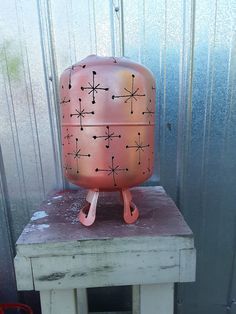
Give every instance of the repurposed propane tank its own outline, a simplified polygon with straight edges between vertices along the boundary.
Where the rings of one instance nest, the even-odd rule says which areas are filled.
[[[124,201],[124,218],[127,223],[134,223],[138,217],[138,210],[136,206],[131,200],[131,195],[128,189],[145,181],[152,175],[154,160],[155,95],[155,83],[152,73],[145,67],[124,57],[102,57],[91,55],[68,68],[62,73],[60,81],[60,97],[64,172],[67,179],[74,184],[89,189],[86,206],[80,210],[79,219],[81,223],[88,226],[94,222],[96,214],[96,205],[99,191],[109,191],[120,190]]]

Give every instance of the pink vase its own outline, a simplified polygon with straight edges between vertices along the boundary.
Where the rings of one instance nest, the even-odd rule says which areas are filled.
[[[131,195],[128,189],[145,181],[152,175],[154,159],[155,94],[155,82],[152,74],[148,69],[141,65],[125,58],[103,57],[91,55],[67,69],[61,74],[60,87],[60,97],[64,169],[65,175],[70,182],[89,189],[86,206],[80,210],[79,219],[82,224],[89,226],[94,222],[96,214],[96,207],[99,191],[110,191],[119,190],[124,199],[124,219],[128,224],[136,221],[138,217],[138,209],[131,199]]]

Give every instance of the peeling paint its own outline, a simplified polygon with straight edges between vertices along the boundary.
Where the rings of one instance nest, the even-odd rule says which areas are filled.
[[[48,214],[44,211],[38,211],[34,213],[31,219],[31,221],[35,221],[36,220],[41,219],[48,216]]]

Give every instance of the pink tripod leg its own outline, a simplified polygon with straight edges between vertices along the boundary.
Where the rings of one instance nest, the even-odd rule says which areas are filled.
[[[122,193],[124,205],[124,218],[125,222],[129,224],[133,223],[137,220],[139,216],[139,212],[137,207],[132,201],[132,197],[130,191],[127,189],[122,189]]]
[[[99,194],[99,191],[97,190],[89,190],[86,200],[88,202],[80,211],[78,216],[79,220],[83,225],[88,226],[92,225],[94,223],[96,216],[96,212],[97,202]]]

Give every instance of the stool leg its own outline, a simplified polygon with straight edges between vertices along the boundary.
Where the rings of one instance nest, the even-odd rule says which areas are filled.
[[[129,224],[133,223],[138,219],[139,213],[137,206],[132,202],[132,197],[130,191],[127,189],[122,189],[122,193],[124,205],[124,218],[125,222]]]
[[[133,314],[174,314],[174,283],[169,283],[168,284],[164,284],[142,285],[138,287],[140,287],[138,290],[137,286],[133,286]]]
[[[78,216],[79,220],[83,225],[88,226],[92,225],[94,223],[96,216],[96,209],[99,192],[98,190],[89,190],[86,200],[87,200],[88,204],[85,205],[80,211]]]
[[[77,302],[78,310],[78,314],[88,314],[88,308],[87,293],[87,289],[85,288],[79,288],[81,289],[77,289]]]
[[[61,290],[57,289],[59,290],[46,290],[40,291],[41,308],[42,314],[66,314],[64,313],[73,314],[88,314],[88,311],[84,308],[80,310],[78,307],[77,294],[76,289]]]
[[[140,314],[140,287],[142,286],[138,285],[133,285],[132,288],[132,314]]]

